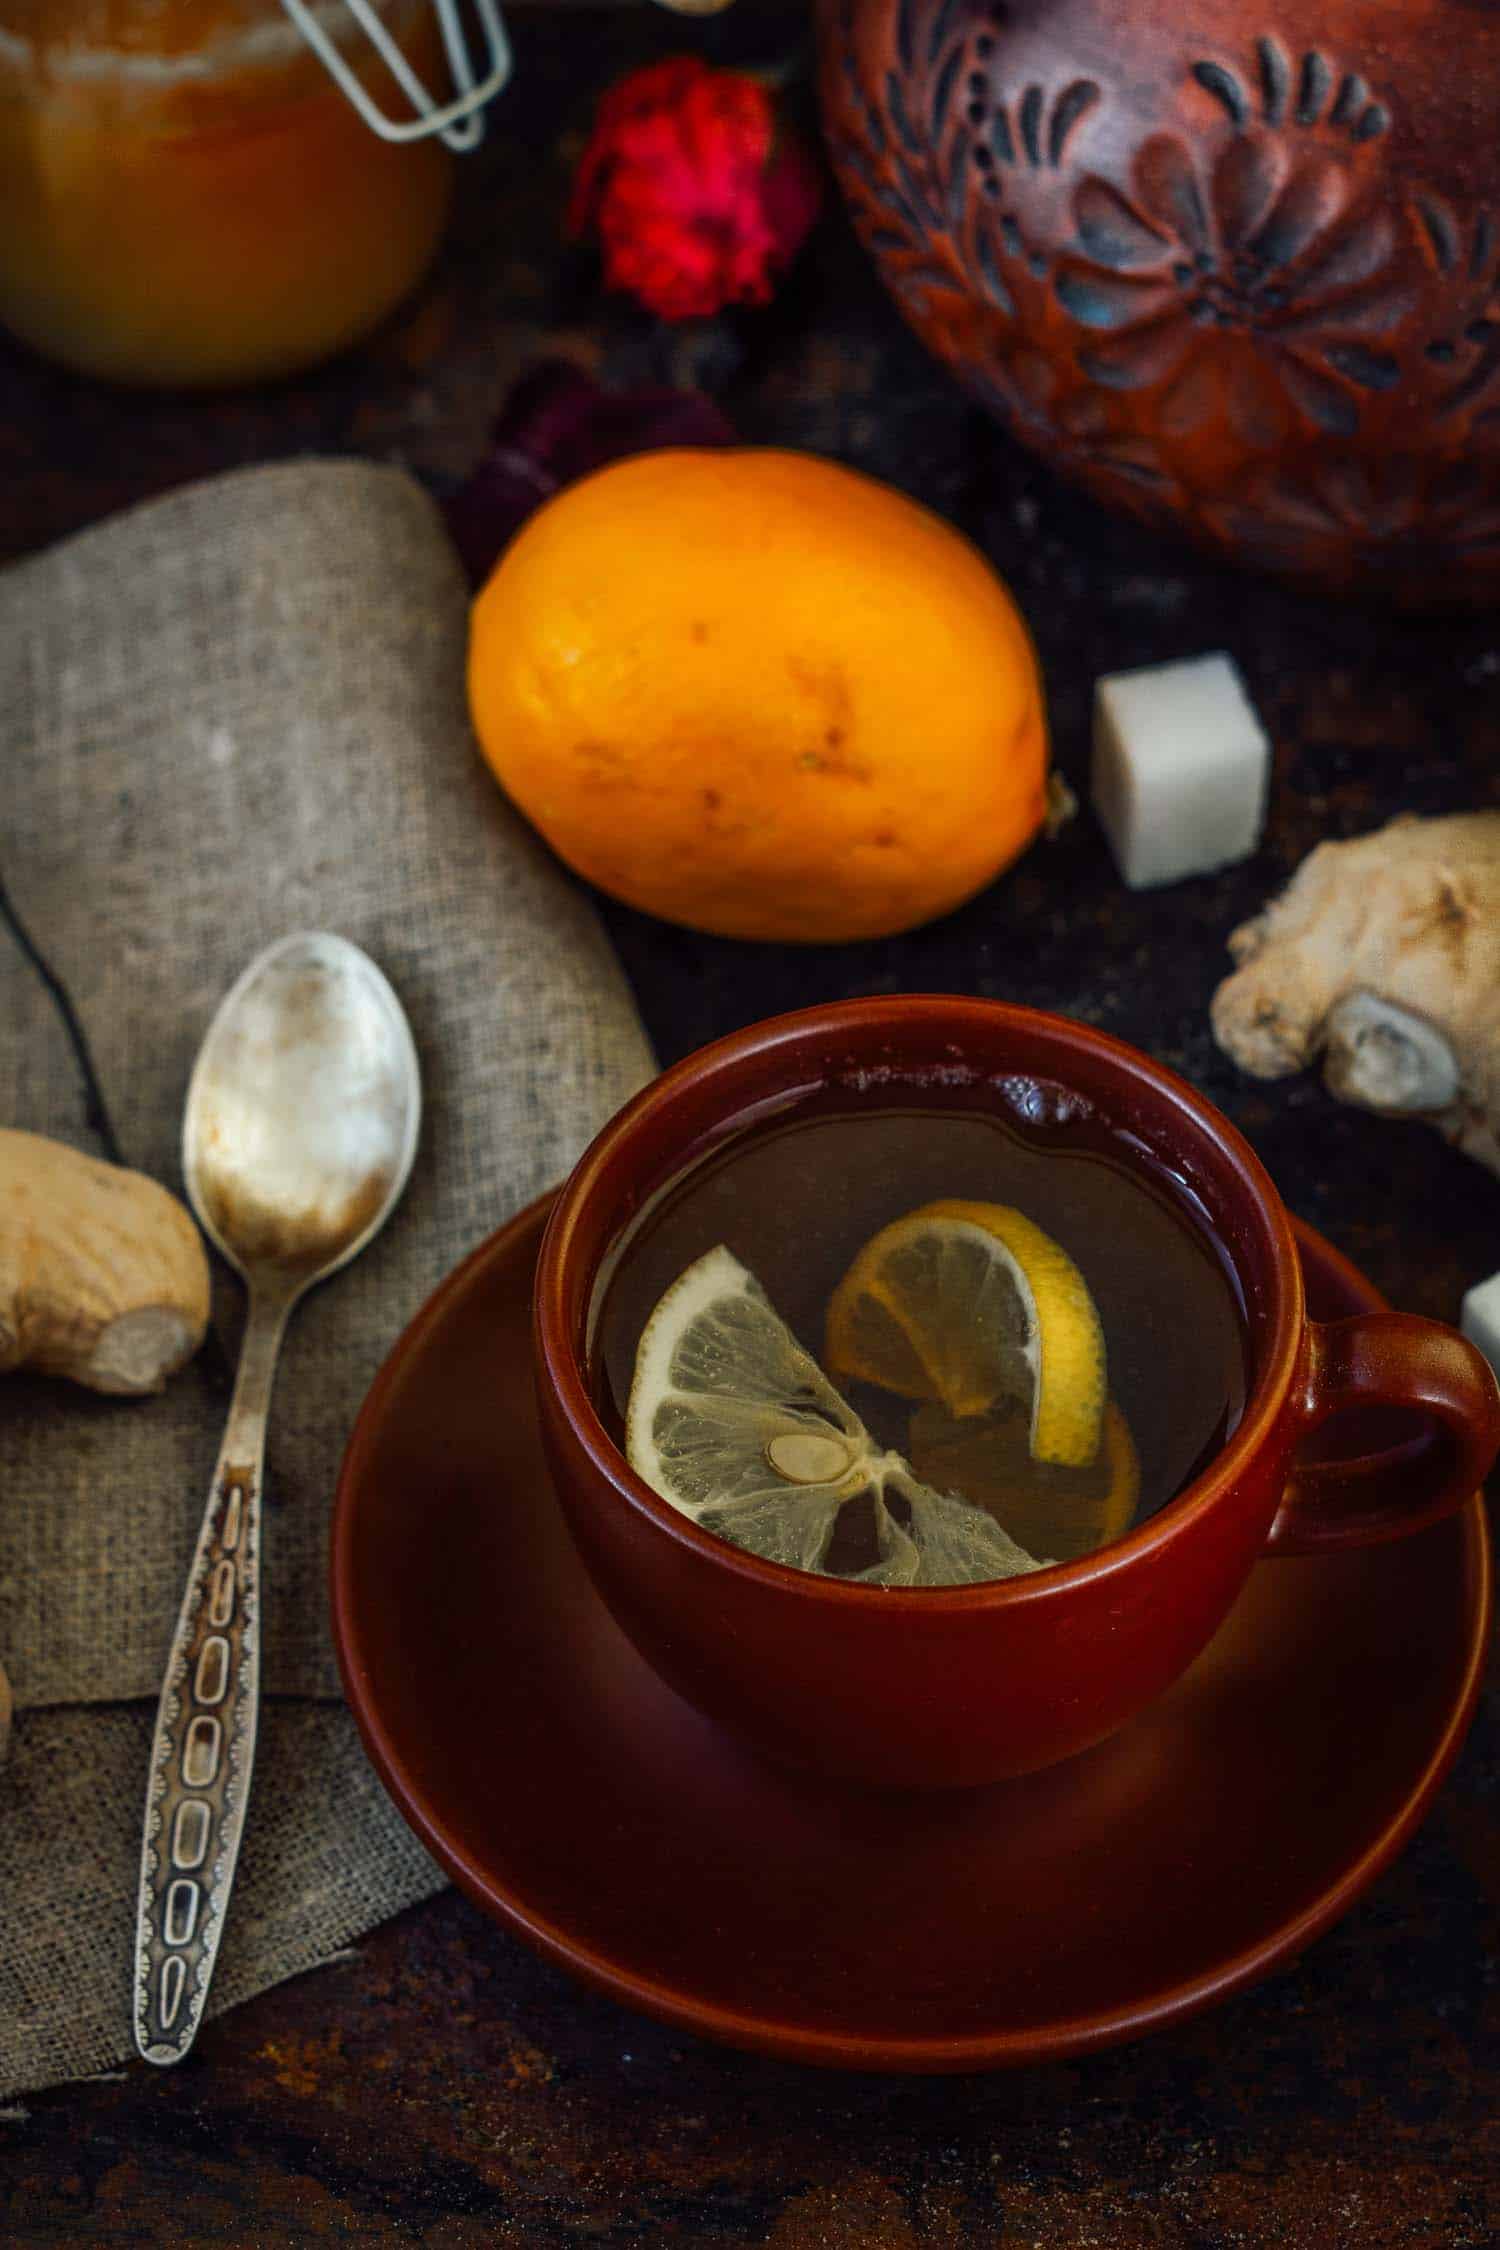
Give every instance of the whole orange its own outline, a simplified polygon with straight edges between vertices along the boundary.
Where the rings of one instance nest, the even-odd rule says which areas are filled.
[[[471,713],[485,755],[508,794],[573,869],[631,906],[700,930],[742,938],[818,941],[870,938],[909,928],[959,905],[1019,854],[1046,814],[1047,733],[1039,672],[1028,634],[1008,590],[977,550],[934,515],[882,484],[813,456],[747,449],[651,452],[611,465],[553,498],[519,533],[474,605],[469,666]]]

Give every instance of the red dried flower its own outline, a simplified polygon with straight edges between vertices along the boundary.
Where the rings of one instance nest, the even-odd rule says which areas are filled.
[[[578,172],[569,218],[573,231],[597,230],[607,280],[668,321],[708,316],[733,303],[764,304],[816,217],[820,190],[812,162],[798,140],[778,128],[773,99],[762,83],[740,72],[713,69],[694,57],[678,57],[631,72],[604,95]]]

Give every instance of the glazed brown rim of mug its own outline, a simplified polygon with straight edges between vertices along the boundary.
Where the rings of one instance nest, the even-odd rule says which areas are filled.
[[[996,1001],[950,995],[903,995],[827,1003],[760,1021],[694,1052],[651,1081],[597,1134],[558,1194],[542,1240],[535,1283],[534,1330],[540,1380],[548,1381],[591,1470],[614,1495],[673,1540],[738,1577],[811,1602],[970,1610],[1049,1600],[1133,1564],[1173,1541],[1187,1524],[1217,1504],[1272,1435],[1295,1377],[1305,1323],[1305,1292],[1290,1221],[1268,1175],[1241,1133],[1180,1076],[1113,1036],[1070,1018]],[[621,1230],[612,1215],[611,1176],[622,1146],[669,1117],[689,1089],[702,1089],[748,1060],[851,1031],[896,1033],[915,1024],[940,1028],[946,1015],[958,1037],[975,1010],[1034,1039],[1040,1034],[1059,1061],[1083,1053],[1149,1090],[1153,1102],[1186,1114],[1219,1175],[1232,1174],[1259,1231],[1275,1297],[1267,1315],[1250,1313],[1253,1378],[1239,1423],[1211,1463],[1141,1525],[1090,1555],[1009,1579],[957,1586],[889,1588],[858,1584],[762,1559],[703,1529],[645,1484],[606,1430],[591,1395],[583,1364],[586,1329],[600,1266]],[[749,1123],[782,1115],[836,1078],[826,1068],[754,1105],[726,1109],[720,1131],[725,1142]],[[599,1240],[581,1288],[566,1278],[571,1253],[586,1221]],[[662,1184],[688,1169],[716,1143],[699,1137],[659,1170]],[[594,1205],[607,1206],[594,1224]]]

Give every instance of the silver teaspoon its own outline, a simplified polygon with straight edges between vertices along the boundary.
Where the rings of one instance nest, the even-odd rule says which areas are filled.
[[[329,933],[308,933],[282,939],[257,957],[226,996],[206,1034],[191,1078],[184,1117],[183,1166],[191,1203],[208,1237],[249,1287],[248,1314],[232,1402],[165,1675],[153,1743],[141,1859],[134,1987],[134,2034],[143,2058],[165,2066],[187,2055],[199,2027],[222,1934],[246,1812],[258,1712],[262,1479],[265,1428],[277,1356],[288,1316],[303,1293],[352,1259],[379,1230],[401,1194],[415,1156],[421,1103],[417,1057],[406,1018],[386,978],[357,946]]]

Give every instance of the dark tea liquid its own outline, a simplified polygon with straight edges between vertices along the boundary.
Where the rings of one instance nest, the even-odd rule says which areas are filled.
[[[1088,1120],[1043,1128],[1023,1126],[955,1101],[939,1107],[907,1108],[828,1094],[730,1140],[686,1172],[645,1210],[625,1239],[596,1301],[590,1357],[596,1402],[613,1437],[621,1443],[638,1342],[663,1293],[700,1255],[723,1243],[750,1269],[805,1348],[821,1363],[827,1302],[860,1250],[883,1226],[936,1199],[961,1198],[1015,1206],[1063,1247],[1080,1269],[1100,1314],[1108,1354],[1108,1390],[1127,1420],[1141,1463],[1136,1523],[1168,1503],[1222,1446],[1241,1415],[1247,1388],[1247,1338],[1237,1288],[1224,1256],[1177,1186],[1124,1159],[1108,1128]],[[880,1443],[905,1452],[911,1404],[861,1382],[838,1385]]]

